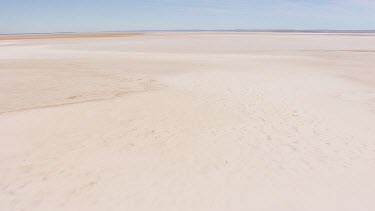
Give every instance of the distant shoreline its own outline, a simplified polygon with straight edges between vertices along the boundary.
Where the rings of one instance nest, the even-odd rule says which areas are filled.
[[[305,30],[283,29],[229,29],[214,29],[210,30],[210,29],[205,30],[191,29],[185,30],[136,30],[114,31],[104,31],[82,32],[41,32],[19,33],[0,33],[0,36],[13,35],[47,35],[62,34],[66,35],[73,34],[102,34],[135,33],[158,32],[283,32],[288,33],[292,32],[309,33],[375,33],[375,29],[371,30],[332,30],[328,29],[316,30]]]
[[[67,32],[45,33],[30,33],[8,34],[0,34],[0,41],[5,40],[13,40],[36,39],[69,38],[95,38],[118,37],[123,37],[134,36],[143,34],[148,33],[196,33],[204,32],[211,33],[250,33],[295,33],[318,34],[346,34],[369,35],[375,35],[375,30],[244,30],[241,29],[237,30],[149,30],[127,31],[113,31],[91,32]]]

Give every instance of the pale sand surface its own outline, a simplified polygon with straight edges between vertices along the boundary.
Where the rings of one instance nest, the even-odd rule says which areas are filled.
[[[187,210],[255,210],[260,211],[375,210],[375,36],[304,34],[250,33],[157,33],[133,36],[59,39],[21,39],[0,41],[0,210],[8,211],[19,210],[36,211],[65,210]]]
[[[42,34],[16,35],[0,35],[0,41],[9,40],[17,40],[38,39],[48,39],[61,38],[65,39],[70,38],[99,38],[106,37],[104,38],[113,37],[127,37],[132,36],[141,35],[141,33],[68,33],[64,34]]]

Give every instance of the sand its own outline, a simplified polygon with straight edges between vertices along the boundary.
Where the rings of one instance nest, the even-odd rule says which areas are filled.
[[[58,38],[62,39],[75,38],[96,38],[121,37],[125,37],[141,35],[143,33],[66,33],[64,34],[39,34],[15,35],[0,35],[0,41],[11,40],[18,40],[39,39],[54,39]]]
[[[357,36],[348,34],[228,33],[147,33],[130,36],[118,37],[109,36],[31,39],[8,39],[0,41],[0,182],[0,211],[97,210],[255,210],[260,211],[375,210],[375,35]]]

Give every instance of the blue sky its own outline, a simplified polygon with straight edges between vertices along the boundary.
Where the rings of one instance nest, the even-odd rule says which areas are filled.
[[[253,0],[123,0],[0,0],[0,33],[56,32],[69,31],[83,32],[88,31],[109,31],[128,30],[161,29],[171,30],[176,29],[375,29],[375,0]]]

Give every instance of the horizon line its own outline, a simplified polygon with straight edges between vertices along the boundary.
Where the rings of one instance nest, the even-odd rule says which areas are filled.
[[[94,31],[84,31],[80,32],[76,31],[46,32],[37,32],[15,33],[0,33],[0,36],[23,35],[42,35],[47,34],[45,35],[52,34],[84,34],[107,33],[136,33],[159,32],[282,32],[286,33],[290,32],[311,33],[375,33],[375,29],[358,29],[360,30],[351,29],[345,30],[347,29],[167,29],[146,29],[142,30],[116,30]]]

